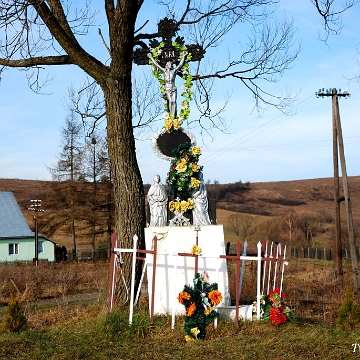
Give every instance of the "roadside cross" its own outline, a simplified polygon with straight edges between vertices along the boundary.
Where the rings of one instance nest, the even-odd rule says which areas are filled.
[[[195,276],[198,272],[198,259],[199,255],[198,254],[188,253],[178,253],[179,256],[190,257],[194,257],[195,259],[195,269],[194,267]],[[198,232],[201,230],[199,226],[196,226],[194,230],[196,231],[196,247],[198,247]]]

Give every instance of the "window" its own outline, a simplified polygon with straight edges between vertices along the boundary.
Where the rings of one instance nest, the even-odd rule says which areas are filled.
[[[20,244],[16,243],[10,243],[9,246],[9,255],[17,255],[18,253],[18,245]]]
[[[38,253],[43,253],[44,251],[44,242],[42,241],[38,241]]]

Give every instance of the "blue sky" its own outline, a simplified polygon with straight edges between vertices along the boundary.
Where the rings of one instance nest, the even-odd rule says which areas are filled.
[[[359,83],[352,79],[360,73],[360,35],[360,5],[344,14],[341,36],[330,37],[327,44],[318,40],[318,33],[321,29],[321,20],[309,1],[291,2],[283,0],[276,16],[293,18],[296,31],[295,37],[301,44],[302,49],[292,69],[286,71],[282,79],[272,88],[277,92],[288,90],[297,95],[297,100],[294,106],[294,115],[288,117],[271,108],[258,117],[256,112],[252,112],[253,105],[251,94],[239,84],[231,80],[217,83],[215,90],[215,105],[221,106],[226,93],[231,92],[231,99],[223,115],[230,127],[229,133],[213,132],[211,137],[201,138],[197,129],[191,129],[203,151],[199,161],[204,167],[204,178],[222,183],[240,181],[261,182],[333,177],[331,106],[331,98],[315,98],[315,92],[320,88],[348,88],[352,96],[347,99],[339,99],[348,176],[360,176],[360,159],[358,155],[360,142],[359,110],[360,90]],[[83,73],[74,66],[64,66],[45,70],[52,81],[45,91],[50,95],[38,95],[28,89],[24,72],[10,69],[2,74],[0,88],[0,178],[12,178],[50,180],[51,176],[47,168],[56,162],[56,158],[60,150],[60,128],[64,123],[68,111],[62,105],[68,86],[83,82]],[[155,173],[160,174],[164,182],[169,165],[167,161],[158,158],[152,153],[151,138],[137,142],[138,159],[144,182],[150,183]],[[84,41],[85,48],[94,54],[105,56],[100,39],[96,43],[98,29],[94,27],[94,37],[88,36]],[[155,24],[163,15],[147,0],[142,15],[143,19],[149,18]],[[223,45],[223,49],[230,49],[238,40],[235,33]],[[218,50],[205,54],[216,60],[225,53]]]

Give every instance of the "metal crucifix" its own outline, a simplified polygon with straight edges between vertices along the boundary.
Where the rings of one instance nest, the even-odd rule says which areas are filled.
[[[150,40],[148,45],[143,42],[138,43],[140,47],[136,48],[133,54],[133,60],[136,65],[147,65],[151,64],[155,68],[162,74],[164,86],[164,100],[166,100],[169,116],[174,119],[178,119],[177,109],[177,89],[175,85],[175,80],[177,75],[184,76],[186,72],[183,67],[186,58],[187,61],[199,61],[204,57],[205,51],[202,46],[197,44],[185,45],[184,38],[179,36],[175,37],[179,29],[178,23],[172,19],[164,18],[158,22],[158,28],[157,37],[161,37],[161,42],[154,38]],[[156,155],[165,160],[170,160],[173,156],[173,149],[176,149],[181,144],[189,142],[194,143],[196,142],[193,134],[179,127],[176,131],[163,131],[164,129],[154,136],[152,143],[153,149]]]

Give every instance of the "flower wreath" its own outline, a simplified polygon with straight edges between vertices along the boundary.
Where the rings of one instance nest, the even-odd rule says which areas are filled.
[[[185,285],[183,291],[179,293],[178,301],[185,306],[186,312],[184,323],[184,329],[186,333],[185,340],[190,341],[197,339],[204,339],[206,335],[206,326],[213,320],[219,316],[218,312],[216,311],[215,306],[220,304],[223,298],[221,293],[218,290],[218,283],[209,284],[209,275],[205,272],[201,274],[197,273],[195,276],[193,282],[193,287]]]
[[[185,212],[189,209],[193,209],[193,201],[191,197],[193,191],[199,188],[200,182],[198,179],[198,173],[202,171],[203,167],[198,165],[198,161],[201,154],[201,149],[189,142],[180,145],[177,149],[173,150],[174,157],[170,165],[170,169],[167,175],[167,183],[169,187],[169,191],[171,195],[174,195],[175,200],[169,202],[169,209],[173,212]]]
[[[279,326],[284,324],[292,318],[291,313],[290,315],[291,309],[284,304],[284,293],[280,293],[279,289],[275,288],[270,294],[262,296],[260,304],[260,318],[271,322],[275,326]],[[256,300],[253,304],[253,315],[256,316]]]
[[[152,67],[152,73],[157,79],[159,83],[160,91],[162,95],[165,112],[164,116],[165,122],[164,128],[168,131],[175,131],[179,130],[183,122],[189,118],[190,112],[190,108],[189,104],[192,99],[193,92],[192,89],[192,76],[190,72],[190,67],[189,62],[191,59],[191,54],[189,53],[186,57],[183,65],[181,69],[184,82],[181,95],[184,99],[181,104],[181,108],[179,116],[175,118],[174,116],[170,114],[168,107],[165,90],[165,82],[162,71],[157,68],[153,63],[151,59],[149,59],[149,63]],[[165,44],[166,43],[162,42],[152,50],[152,56],[157,62],[160,55]],[[180,52],[180,56],[182,56],[182,53],[187,50],[186,46],[177,43],[175,41],[171,44]]]

